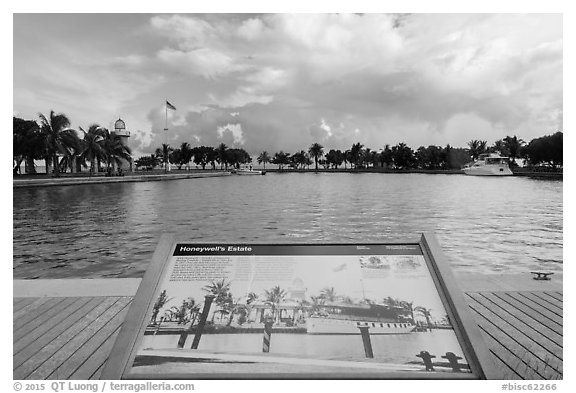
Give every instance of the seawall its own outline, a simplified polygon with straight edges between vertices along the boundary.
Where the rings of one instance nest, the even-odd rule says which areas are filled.
[[[213,177],[230,176],[232,172],[220,171],[212,172],[200,172],[177,174],[165,174],[129,175],[117,177],[71,177],[49,178],[27,179],[13,179],[13,188],[37,187],[56,186],[79,185],[113,183],[135,182],[162,181],[201,178]]]

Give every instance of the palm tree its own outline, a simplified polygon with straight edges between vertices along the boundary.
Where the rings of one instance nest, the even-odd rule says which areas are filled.
[[[185,324],[191,321],[194,323],[197,315],[200,309],[193,298],[189,297],[190,298],[182,300],[182,304],[179,306],[174,306],[167,312],[170,316],[170,320],[176,319],[179,324]]]
[[[515,162],[515,159],[521,157],[521,148],[527,143],[515,135],[512,137],[508,136],[503,139],[504,143],[509,153],[509,157],[511,162]]]
[[[249,317],[253,309],[254,308],[252,303],[253,303],[257,300],[259,296],[255,292],[251,292],[247,294],[246,299],[246,305],[245,307],[246,311],[246,315]]]
[[[228,147],[223,143],[221,143],[216,149],[217,156],[217,160],[220,164],[220,169],[222,169],[222,166],[225,165],[226,170],[228,165],[227,158],[227,151]]]
[[[280,302],[284,299],[286,295],[286,291],[280,288],[280,286],[276,286],[269,290],[265,290],[266,299],[266,303],[271,305],[272,309],[273,319],[277,322],[279,322],[279,313],[276,319],[276,312],[279,306]]]
[[[264,151],[257,157],[257,161],[259,164],[263,164],[265,171],[265,165],[271,161],[271,158],[267,152],[268,151]]]
[[[259,296],[255,292],[251,292],[247,294],[246,304],[248,305],[252,303],[257,300]]]
[[[82,160],[90,162],[90,177],[94,173],[97,159],[101,159],[105,158],[105,152],[103,148],[103,143],[106,136],[104,129],[96,124],[92,124],[89,128],[87,132],[79,126],[84,135],[83,140],[83,148],[80,157]]]
[[[308,151],[309,152],[311,157],[314,157],[315,165],[315,170],[318,170],[318,159],[322,156],[324,152],[323,150],[323,146],[317,143],[313,143],[310,147]]]
[[[470,154],[474,160],[478,158],[479,155],[486,152],[486,149],[487,141],[476,140],[472,140],[467,143],[469,147]]]
[[[187,142],[183,142],[180,147],[181,155],[181,163],[182,165],[186,165],[191,161],[192,157],[192,149],[189,143]]]
[[[505,143],[502,139],[495,141],[493,147],[492,145],[492,150],[493,150],[503,156],[509,156],[509,152],[507,147]]]
[[[24,160],[26,173],[36,173],[34,162],[35,159],[45,158],[45,140],[37,123],[32,120],[26,120],[15,117],[13,117],[13,156],[16,169],[19,170],[22,160]]]
[[[227,305],[227,310],[229,314],[228,322],[227,322],[226,326],[230,326],[233,320],[235,314],[244,310],[244,313],[247,313],[248,309],[249,308],[245,305],[239,303],[239,299],[234,300],[231,295],[230,297],[230,301]]]
[[[169,158],[170,154],[173,150],[173,149],[169,144],[163,143],[161,148],[157,148],[155,152],[156,156],[161,157],[162,157],[162,161],[164,164],[164,170],[166,174],[168,170],[168,168]]]
[[[270,161],[274,164],[278,165],[278,169],[281,170],[283,169],[283,166],[289,163],[289,160],[290,154],[282,151],[275,153],[274,158]]]
[[[122,165],[123,160],[131,161],[131,150],[129,147],[122,144],[120,137],[110,132],[106,129],[102,128],[103,138],[101,142],[102,147],[104,152],[104,157],[106,161],[108,170],[110,171],[114,169],[114,167],[118,167]]]
[[[46,156],[52,158],[52,163],[54,172],[54,176],[59,177],[59,170],[58,153],[69,157],[75,150],[79,151],[80,145],[79,138],[74,130],[70,128],[70,121],[66,115],[62,114],[57,114],[52,110],[48,119],[43,114],[39,114],[41,132],[45,141],[46,152]]]
[[[220,313],[223,313],[225,306],[230,300],[231,295],[230,290],[231,283],[225,281],[225,278],[220,281],[214,281],[210,284],[203,287],[204,291],[209,293],[214,296],[214,302],[220,309]],[[212,313],[212,321],[213,323],[216,312]]]
[[[157,314],[158,316],[159,311],[165,304],[169,302],[172,298],[168,298],[166,289],[165,291],[164,289],[160,294],[153,306],[153,311],[151,319],[151,324],[156,324]]]
[[[347,163],[351,163],[350,159],[351,157],[351,151],[349,150],[347,150],[343,152],[343,160],[345,167],[346,170],[347,168]]]
[[[349,157],[348,161],[352,164],[353,162],[355,169],[358,165],[362,152],[363,145],[358,142],[358,143],[352,145],[352,147],[349,152]]]
[[[329,287],[331,288],[326,288],[322,289],[320,293],[320,298],[325,302],[334,302],[336,301],[338,297],[334,288],[335,287]]]
[[[431,331],[431,325],[432,327],[431,320],[431,310],[421,306],[418,306],[414,308],[414,312],[415,311],[421,315],[426,319],[428,327]]]
[[[305,164],[306,165],[307,161],[306,152],[302,150],[299,152],[295,153],[290,157],[291,163],[291,165],[296,167],[297,169],[300,168],[304,169]]]
[[[411,316],[411,319],[413,323],[415,322],[414,313],[415,309],[414,306],[414,302],[402,301],[401,300],[401,305],[404,309],[404,310],[409,312]]]

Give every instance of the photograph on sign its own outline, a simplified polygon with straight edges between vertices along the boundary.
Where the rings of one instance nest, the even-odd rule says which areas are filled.
[[[274,374],[297,377],[301,374],[366,376],[384,373],[421,373],[424,378],[437,374],[464,377],[470,369],[419,245],[319,246],[211,246],[176,244],[174,255],[170,257],[146,316],[147,325],[143,335],[137,342],[129,372],[133,377],[158,375],[207,374],[269,375]]]

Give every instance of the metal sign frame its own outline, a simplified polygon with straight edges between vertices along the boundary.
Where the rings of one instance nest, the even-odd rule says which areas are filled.
[[[173,234],[162,235],[145,275],[140,285],[102,373],[101,379],[230,379],[353,379],[502,379],[502,375],[493,362],[492,357],[482,338],[480,330],[473,318],[452,274],[445,257],[434,235],[430,233],[423,233],[419,239],[409,239],[405,241],[384,241],[376,243],[364,243],[314,244],[305,246],[396,245],[419,245],[441,300],[448,315],[456,336],[470,367],[471,373],[382,372],[354,375],[347,374],[333,375],[309,373],[296,375],[290,374],[215,374],[153,374],[147,375],[130,373],[140,342],[143,338],[162,279],[166,273],[167,261],[174,255],[176,244],[191,243],[184,240],[177,240]],[[260,244],[260,246],[301,246],[305,244],[290,243],[274,244]]]

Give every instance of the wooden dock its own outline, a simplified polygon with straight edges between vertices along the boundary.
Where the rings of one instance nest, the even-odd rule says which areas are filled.
[[[140,279],[105,279],[67,280],[15,280],[13,302],[13,376],[15,380],[34,379],[98,379],[119,331],[139,283]],[[535,281],[527,274],[520,276],[499,276],[455,275],[495,362],[504,374],[504,379],[555,380],[563,378],[563,304],[562,275],[555,275],[551,281]]]

